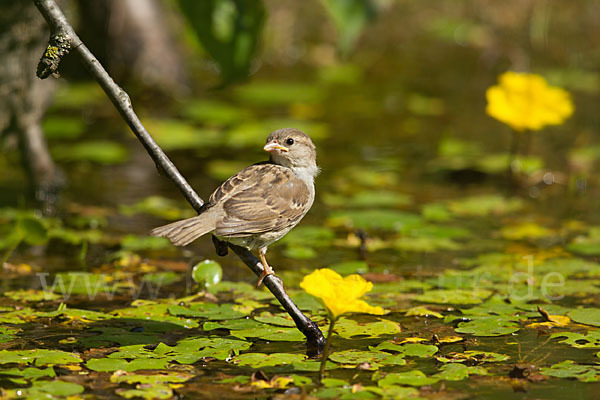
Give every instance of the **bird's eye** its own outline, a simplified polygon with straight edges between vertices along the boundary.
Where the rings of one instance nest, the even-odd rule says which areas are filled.
[[[290,146],[294,144],[294,139],[290,138],[288,138],[285,143]]]

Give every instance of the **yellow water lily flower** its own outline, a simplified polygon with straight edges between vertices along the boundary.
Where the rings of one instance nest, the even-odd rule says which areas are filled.
[[[308,293],[321,299],[324,303],[331,313],[334,319],[347,312],[356,312],[380,315],[384,314],[383,308],[372,306],[359,298],[372,289],[372,283],[367,281],[359,275],[355,274],[343,278],[339,273],[327,268],[319,269],[304,277],[300,285]]]
[[[539,130],[548,125],[559,125],[572,115],[574,108],[569,92],[561,88],[548,85],[547,81],[541,75],[508,71],[499,76],[499,84],[488,88],[486,92],[487,104],[486,110],[487,114],[511,127],[516,131],[533,130]]]

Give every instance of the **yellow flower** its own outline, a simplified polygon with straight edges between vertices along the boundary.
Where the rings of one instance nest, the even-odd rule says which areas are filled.
[[[488,104],[486,110],[487,114],[508,125],[517,131],[532,130],[539,130],[548,125],[560,125],[573,113],[574,107],[569,92],[561,88],[550,86],[543,77],[535,74],[519,73],[509,71],[499,76],[499,85],[493,86],[487,89],[486,96]]]
[[[344,278],[336,272],[327,268],[316,270],[309,275],[305,276],[300,285],[305,290],[310,294],[321,299],[332,314],[334,319],[347,312],[359,312],[380,315],[384,313],[383,308],[371,306],[359,298],[372,289],[372,283],[367,281],[359,275],[355,274]]]

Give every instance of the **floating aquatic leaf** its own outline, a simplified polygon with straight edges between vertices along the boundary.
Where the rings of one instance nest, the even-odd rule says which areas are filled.
[[[166,369],[168,364],[168,359],[155,359],[151,358],[135,359],[128,361],[123,359],[105,358],[93,358],[88,360],[85,364],[87,368],[94,371],[105,372],[116,371],[120,370],[125,371],[131,371],[155,369]]]
[[[126,383],[133,384],[137,383],[150,384],[173,383],[184,382],[193,377],[193,375],[177,371],[162,371],[157,374],[146,375],[117,371],[110,376],[110,381],[116,383]]]
[[[558,343],[564,343],[576,348],[600,348],[600,330],[594,331],[589,331],[584,334],[577,332],[561,332],[552,334],[549,338],[565,338],[562,340]]]
[[[58,365],[83,362],[82,360],[78,355],[58,350],[38,349],[33,350],[0,350],[0,364],[14,363],[25,364],[33,364],[37,366],[52,365]]]
[[[541,368],[540,373],[546,375],[559,378],[574,378],[583,382],[596,382],[600,380],[600,366],[596,365],[580,365],[571,360],[565,360],[565,361],[555,364],[550,367]]]
[[[399,324],[393,321],[385,319],[378,319],[374,322],[358,322],[352,319],[342,317],[336,322],[335,331],[339,336],[349,338],[361,336],[374,337],[397,334],[402,331]]]
[[[440,313],[429,309],[425,306],[417,306],[411,308],[407,310],[405,315],[408,316],[420,316],[429,317],[429,316],[437,318],[443,318],[443,315]]]
[[[9,327],[1,326],[0,327],[0,343],[8,342],[14,339],[16,334],[19,332],[19,329],[14,329]]]
[[[440,380],[457,381],[461,380],[466,379],[471,375],[488,375],[488,371],[484,367],[478,366],[468,366],[463,364],[457,363],[450,363],[448,364],[442,365],[441,370],[442,371],[432,376]]]
[[[148,236],[140,236],[129,234],[122,238],[121,242],[121,246],[123,250],[136,252],[137,251],[150,250],[159,250],[169,248],[171,245],[170,241],[166,238],[162,237]]]
[[[264,323],[281,326],[290,327],[295,327],[296,325],[292,318],[286,313],[280,313],[274,314],[268,311],[264,311],[259,314],[252,317],[257,321]]]
[[[436,356],[435,357],[437,360],[443,363],[461,363],[465,362],[469,364],[477,363],[490,362],[503,362],[511,358],[507,355],[498,353],[481,351],[470,350],[462,353],[454,352]]]
[[[574,321],[582,324],[596,326],[600,326],[600,309],[596,308],[577,308],[577,309],[569,311],[567,315]]]
[[[16,398],[39,399],[52,399],[65,398],[69,396],[74,396],[84,391],[84,386],[74,383],[57,380],[46,381],[46,380],[33,381],[32,387],[15,389],[9,389],[2,393],[4,398],[11,399]]]
[[[600,255],[600,227],[592,227],[589,231],[589,236],[578,236],[571,241],[566,247],[569,251],[580,254],[589,256]]]
[[[398,373],[392,373],[388,374],[383,378],[377,381],[378,386],[382,387],[386,387],[394,385],[398,385],[423,386],[430,385],[435,383],[440,379],[434,376],[428,377],[421,371],[417,369]]]
[[[173,398],[173,392],[172,388],[165,384],[138,384],[135,389],[127,389],[121,388],[116,390],[116,393],[120,396],[128,399],[135,398],[141,398],[150,400],[157,399],[164,399],[164,400]]]
[[[206,287],[213,286],[217,284],[221,281],[223,272],[221,267],[219,263],[213,260],[205,260],[201,262],[196,264],[192,269],[192,277],[195,282]]]
[[[333,270],[342,275],[357,274],[366,274],[369,270],[368,264],[364,261],[356,260],[354,261],[346,261],[330,265],[329,268]]]
[[[431,203],[423,206],[422,211],[422,215],[424,219],[428,221],[439,222],[443,222],[448,221],[452,219],[452,214],[448,209],[446,205],[439,203]]]
[[[239,306],[234,304],[197,303],[193,303],[189,306],[173,305],[169,307],[169,313],[176,316],[197,317],[207,318],[213,320],[226,320],[230,319],[241,318],[249,314]]]
[[[328,218],[328,223],[334,226],[343,226],[362,229],[375,229],[394,230],[398,231],[412,227],[417,226],[422,223],[421,217],[415,214],[392,210],[372,209],[366,210],[344,211],[338,211],[332,212]]]
[[[492,293],[491,291],[486,289],[466,290],[456,289],[458,290],[428,290],[421,294],[414,297],[415,300],[421,302],[443,304],[480,304],[485,298],[489,297]]]
[[[192,125],[187,121],[171,119],[145,119],[142,121],[158,144],[165,150],[180,150],[194,148],[200,148],[216,146],[224,142],[224,137],[223,133],[213,129],[199,128]]]
[[[396,192],[379,190],[364,190],[348,195],[329,193],[323,196],[323,200],[325,204],[331,207],[358,208],[380,208],[406,206],[412,203],[412,198],[408,195]]]
[[[7,291],[3,293],[3,295],[14,300],[19,301],[28,301],[37,302],[42,301],[55,300],[60,298],[60,296],[54,293],[46,291],[40,290],[28,289],[30,290],[24,290],[20,290],[12,291]]]
[[[114,311],[115,315],[120,317],[139,318],[145,320],[151,320],[159,322],[168,323],[178,326],[189,328],[199,327],[199,325],[197,321],[187,318],[179,318],[169,314],[169,304],[149,304],[143,306],[120,309]]]
[[[249,338],[256,338],[269,341],[296,341],[300,342],[305,340],[305,336],[297,329],[263,324],[262,326],[255,328],[235,330],[230,331],[231,336],[244,339]]]
[[[221,126],[232,125],[246,120],[250,118],[250,113],[244,108],[233,106],[232,104],[213,100],[194,99],[186,101],[181,111],[183,116],[197,122],[204,123],[208,125],[214,125]]]
[[[458,215],[465,216],[484,216],[492,214],[502,215],[514,212],[520,210],[524,205],[523,201],[518,198],[507,198],[497,195],[482,195],[478,196],[468,197],[452,201],[448,205],[450,211]]]
[[[476,336],[498,336],[510,334],[518,331],[520,328],[514,321],[514,319],[497,316],[490,316],[486,317],[477,317],[477,318],[467,322],[460,322],[455,330],[457,333],[467,333]]]
[[[399,356],[404,357],[429,357],[435,354],[438,350],[437,346],[418,343],[414,343],[398,344],[397,343],[388,341],[389,342],[383,342],[376,346],[370,346],[369,349],[375,351],[392,351],[398,353]]]
[[[406,362],[401,355],[393,355],[385,352],[377,351],[364,351],[353,349],[335,352],[329,355],[329,359],[335,362],[346,365],[354,365],[352,366],[360,365],[364,368],[369,369],[377,369],[385,365],[405,365]]]
[[[119,205],[119,212],[128,216],[140,213],[144,213],[171,220],[182,219],[194,216],[193,210],[184,207],[174,200],[159,196],[150,196],[130,205]]]
[[[68,145],[66,144],[56,145],[52,147],[51,152],[54,158],[60,161],[88,161],[106,165],[122,163],[126,161],[129,157],[127,149],[121,144],[114,142],[97,140],[77,143]]]
[[[327,227],[304,225],[293,229],[279,242],[281,243],[291,245],[313,247],[319,247],[330,246],[331,242],[335,237],[333,230]]]
[[[502,237],[509,240],[536,239],[555,235],[556,233],[552,230],[548,228],[542,226],[535,223],[530,222],[528,223],[522,223],[514,225],[507,225],[502,227],[501,232]]]
[[[253,82],[237,88],[236,93],[239,99],[244,102],[267,106],[272,106],[285,105],[293,103],[311,103],[320,102],[323,98],[324,93],[321,86],[315,84],[311,85],[306,83],[286,82],[281,82],[253,81]]]
[[[281,353],[264,354],[262,353],[245,353],[234,357],[231,361],[236,364],[242,366],[248,366],[254,368],[262,368],[271,366],[288,365],[305,360],[306,356],[303,354]]]
[[[13,382],[17,384],[25,384],[29,381],[44,377],[48,377],[52,378],[57,377],[53,367],[44,368],[26,367],[28,368],[21,369],[17,368],[5,369],[0,370],[0,375],[7,375],[7,377],[2,376],[2,378],[6,378]]]
[[[256,329],[261,328],[263,324],[253,319],[245,318],[240,319],[236,319],[227,321],[208,321],[203,324],[203,329],[206,330],[222,329],[237,330]]]
[[[304,260],[316,258],[319,254],[313,248],[309,247],[295,245],[291,245],[286,248],[283,253],[286,257],[299,260]]]
[[[84,132],[86,128],[84,121],[81,117],[54,115],[49,115],[44,118],[42,125],[43,132],[47,139],[51,140],[70,139],[75,139],[81,136]]]

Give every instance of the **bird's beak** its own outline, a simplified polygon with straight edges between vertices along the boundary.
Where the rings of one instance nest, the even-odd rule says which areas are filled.
[[[286,147],[281,145],[276,141],[273,141],[266,144],[263,149],[268,152],[272,152],[276,150],[279,150],[283,152],[287,152],[290,150]]]

